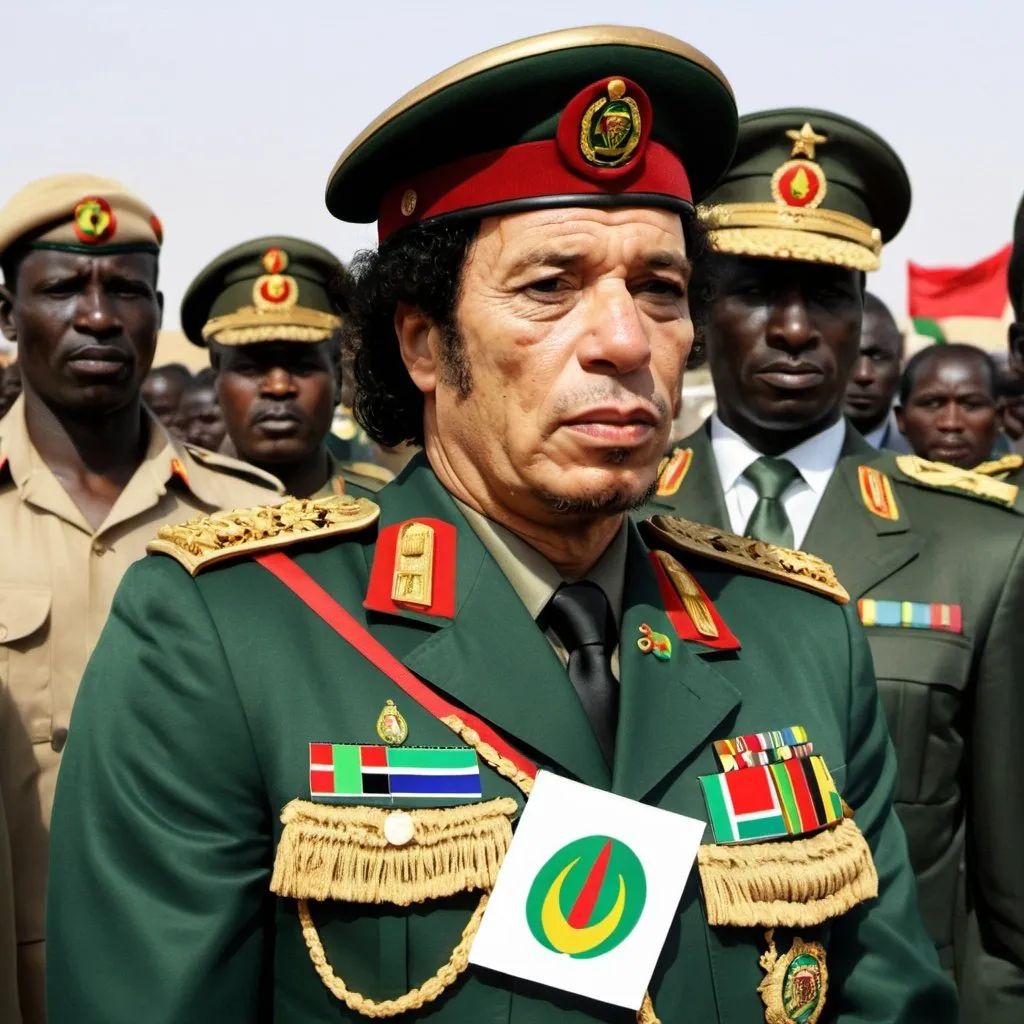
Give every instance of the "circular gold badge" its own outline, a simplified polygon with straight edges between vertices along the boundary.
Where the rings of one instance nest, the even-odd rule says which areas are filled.
[[[415,211],[417,204],[417,193],[411,189],[407,189],[403,194],[401,199],[400,208],[403,215],[407,217],[411,216]]]
[[[759,987],[766,1009],[766,1024],[816,1024],[824,1009],[827,991],[826,950],[818,943],[808,943],[795,937],[788,952],[779,957],[772,939],[768,950],[761,958],[761,966],[768,972]]]
[[[640,111],[637,102],[626,94],[626,84],[620,79],[612,79],[607,86],[607,98],[598,99],[586,109],[580,124],[580,149],[585,159],[594,166],[612,168],[621,166],[628,162],[640,142],[642,129]]]

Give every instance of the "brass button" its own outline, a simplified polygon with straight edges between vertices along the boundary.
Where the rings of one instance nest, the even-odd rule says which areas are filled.
[[[98,538],[92,542],[92,550],[95,555],[103,555],[108,549]]]
[[[400,206],[402,214],[407,217],[411,216],[415,211],[417,205],[418,199],[417,193],[411,189],[407,189],[402,196]]]
[[[52,731],[51,738],[51,747],[54,752],[60,753],[64,749],[68,735],[68,729],[64,727],[58,727]]]

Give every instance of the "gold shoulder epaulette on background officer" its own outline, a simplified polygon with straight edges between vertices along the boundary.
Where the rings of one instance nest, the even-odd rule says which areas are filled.
[[[896,467],[907,481],[920,486],[964,495],[1012,509],[1016,507],[1019,490],[1017,486],[1001,482],[983,474],[944,463],[926,460],[914,455],[900,455],[895,458]]]
[[[178,561],[193,576],[213,564],[261,550],[282,548],[305,540],[320,540],[334,535],[358,531],[372,524],[379,516],[379,507],[367,499],[333,496],[319,499],[289,499],[278,505],[266,505],[195,516],[183,523],[161,528],[156,539],[147,544],[147,553],[168,555]]]
[[[774,545],[680,518],[658,515],[643,524],[648,542],[666,544],[680,551],[723,563],[750,574],[779,580],[830,598],[840,604],[848,603],[850,597],[835,575],[830,564],[811,554]]]
[[[972,472],[985,476],[992,477],[1002,480],[1006,474],[1019,470],[1024,464],[1024,456],[1016,453],[1008,453],[997,459],[983,462],[973,467]]]

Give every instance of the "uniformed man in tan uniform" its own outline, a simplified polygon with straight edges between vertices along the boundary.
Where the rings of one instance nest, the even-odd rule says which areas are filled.
[[[8,340],[17,343],[25,390],[0,424],[0,532],[6,548],[0,569],[0,780],[13,868],[21,1008],[27,1024],[44,1021],[44,900],[50,810],[59,762],[80,677],[105,621],[117,583],[160,525],[187,519],[193,512],[275,501],[274,479],[252,467],[175,441],[141,403],[140,390],[153,358],[163,304],[156,282],[162,229],[151,209],[116,182],[87,175],[61,175],[31,183],[0,209],[0,327]]]

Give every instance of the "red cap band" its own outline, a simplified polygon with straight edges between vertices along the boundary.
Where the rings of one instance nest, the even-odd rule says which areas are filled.
[[[378,217],[378,234],[381,241],[402,227],[450,213],[544,197],[652,194],[692,203],[692,193],[687,173],[678,155],[650,138],[654,117],[648,96],[633,80],[611,76],[582,89],[562,111],[555,139],[520,144],[469,157],[427,172],[390,190],[382,197]]]

